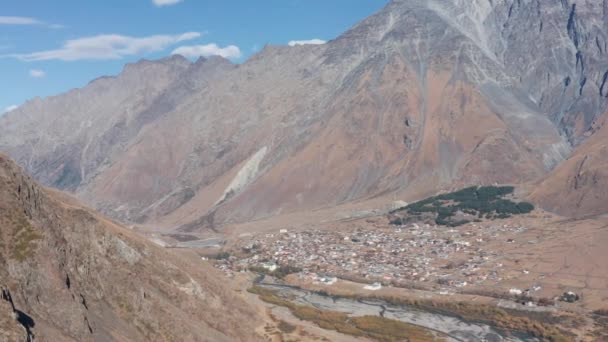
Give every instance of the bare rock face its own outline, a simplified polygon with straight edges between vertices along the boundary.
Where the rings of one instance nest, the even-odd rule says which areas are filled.
[[[607,59],[608,6],[604,0],[557,1],[541,0],[396,0],[326,45],[286,47],[269,46],[238,67],[218,57],[191,63],[180,57],[128,65],[120,76],[96,80],[84,88],[55,97],[32,101],[0,119],[0,146],[44,184],[70,190],[91,205],[121,220],[192,230],[301,210],[310,210],[391,193],[407,198],[467,184],[528,182],[544,176],[571,153],[571,149],[585,139],[596,117],[608,110]]]
[[[28,341],[33,339],[33,336],[23,314],[16,309],[12,300],[12,297],[9,290],[5,288],[0,288],[0,340],[5,341]]]
[[[232,290],[218,279],[214,269],[205,265],[190,265],[82,206],[65,194],[39,187],[6,157],[0,155],[0,321],[0,339],[22,341],[27,338],[45,341],[144,340],[191,341],[246,341],[255,340],[256,313],[244,302],[235,296]]]

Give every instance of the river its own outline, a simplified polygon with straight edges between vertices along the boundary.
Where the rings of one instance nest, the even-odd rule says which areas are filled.
[[[466,321],[460,318],[426,311],[403,305],[393,305],[381,300],[360,300],[341,297],[329,296],[287,285],[263,282],[260,278],[257,285],[267,288],[277,290],[281,296],[292,299],[295,303],[313,306],[322,310],[342,312],[355,316],[373,315],[393,319],[423,327],[447,335],[448,341],[465,342],[475,341],[498,342],[509,342],[540,341],[536,338],[522,334],[513,334],[509,335],[486,324]]]

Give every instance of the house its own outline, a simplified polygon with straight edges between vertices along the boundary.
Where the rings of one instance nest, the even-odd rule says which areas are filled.
[[[560,301],[571,303],[573,303],[579,300],[580,298],[581,297],[577,294],[571,291],[567,291],[569,292],[566,292],[560,297]]]
[[[514,295],[520,295],[524,292],[520,289],[516,288],[512,288],[509,290],[509,294]]]
[[[337,282],[337,278],[336,277],[322,276],[324,277],[320,277],[319,280],[320,282],[326,285],[332,285]]]
[[[263,263],[262,266],[265,269],[271,272],[274,272],[278,267],[279,266],[275,263],[273,262],[269,262],[267,263]]]

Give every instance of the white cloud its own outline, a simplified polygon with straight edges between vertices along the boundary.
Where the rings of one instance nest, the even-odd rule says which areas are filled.
[[[46,72],[42,70],[36,69],[32,69],[28,71],[30,72],[29,73],[30,77],[37,78],[42,78],[46,76]]]
[[[33,25],[42,24],[42,22],[34,18],[28,17],[6,16],[0,16],[0,25]]]
[[[313,39],[309,40],[293,40],[288,43],[289,46],[308,45],[321,45],[326,43],[326,41],[325,40],[317,39]]]
[[[6,113],[14,110],[18,108],[18,106],[16,105],[13,105],[6,107],[4,111]]]
[[[155,6],[159,7],[164,6],[169,6],[174,5],[178,3],[182,2],[182,0],[152,0]]]
[[[232,59],[241,57],[241,51],[237,46],[231,45],[221,48],[217,44],[213,43],[212,44],[202,45],[186,46],[182,46],[177,48],[173,50],[172,54],[177,54],[182,55],[189,58],[196,58],[201,56],[205,57],[212,56],[220,56],[225,58]]]
[[[52,29],[65,28],[65,25],[55,24],[49,24],[32,17],[7,16],[0,16],[0,25],[44,25]]]
[[[11,57],[26,61],[59,60],[65,61],[88,60],[104,60],[119,59],[125,56],[137,55],[145,53],[161,51],[168,47],[177,43],[194,39],[202,35],[198,32],[189,32],[177,35],[156,35],[144,37],[134,37],[115,34],[107,34],[81,38],[66,41],[61,48],[55,50],[51,50],[36,52],[25,54],[17,54],[7,55],[3,57]]]

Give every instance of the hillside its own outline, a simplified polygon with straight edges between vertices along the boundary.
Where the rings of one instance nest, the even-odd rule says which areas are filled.
[[[593,134],[586,142],[580,145],[570,158],[559,166],[545,179],[539,184],[537,189],[532,193],[531,198],[550,210],[570,216],[576,216],[599,215],[608,213],[608,154],[608,126],[606,122],[608,114],[598,118],[592,130]]]
[[[82,341],[105,340],[128,341],[158,340],[173,341],[245,341],[256,340],[253,330],[259,322],[255,312],[226,284],[219,279],[214,269],[204,264],[190,264],[138,237],[128,230],[111,222],[79,204],[67,195],[38,186],[5,156],[0,155],[0,340],[24,340],[28,334],[42,341]]]
[[[325,45],[267,46],[240,66],[219,58],[201,59],[193,63],[179,56],[127,65],[120,75],[95,80],[83,88],[50,98],[32,100],[0,119],[0,147],[43,184],[69,190],[90,205],[122,221],[192,231],[301,211],[308,211],[381,196],[414,199],[445,189],[477,184],[520,184],[539,180],[571,154],[572,149],[586,139],[596,117],[608,110],[606,86],[608,13],[604,0],[574,1],[396,0]]]

